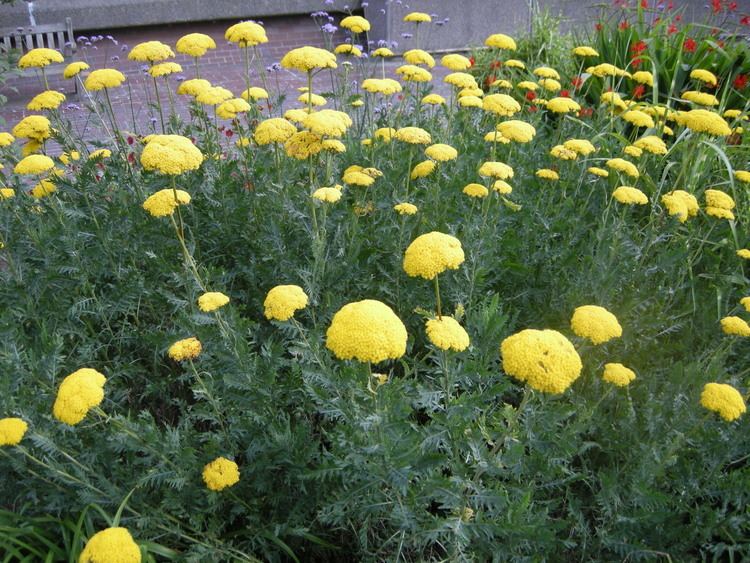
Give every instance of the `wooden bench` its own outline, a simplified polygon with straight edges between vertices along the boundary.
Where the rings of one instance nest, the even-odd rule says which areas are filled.
[[[32,27],[0,28],[0,50],[7,52],[17,50],[22,54],[36,48],[48,48],[57,50],[63,54],[68,64],[78,48],[73,34],[72,19],[67,17],[64,22],[53,24],[37,25]],[[26,69],[21,76],[36,76],[36,69]],[[78,81],[74,81],[76,94],[78,91]]]

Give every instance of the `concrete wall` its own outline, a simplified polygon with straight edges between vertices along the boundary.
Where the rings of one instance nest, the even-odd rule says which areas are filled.
[[[323,9],[331,11],[342,10],[346,4],[355,9],[359,8],[360,0],[335,0],[332,6],[324,6],[323,0],[34,0],[33,11],[37,24],[56,23],[64,21],[65,17],[72,17],[74,31],[95,30],[173,23],[200,21],[258,18],[286,15],[306,14]],[[22,0],[18,0],[11,6],[0,6],[0,27],[29,26],[28,4]]]
[[[565,18],[563,29],[591,30],[600,9],[594,7],[596,0],[335,0],[330,5],[321,0],[34,0],[33,5],[37,24],[60,22],[71,16],[75,32],[186,22],[218,20],[235,20],[310,13],[321,10],[340,12],[364,8],[365,15],[373,24],[368,39],[398,42],[395,52],[417,47],[417,37],[403,37],[415,33],[415,25],[402,22],[403,15],[411,11],[423,11],[433,15],[433,23],[419,25],[419,47],[431,50],[454,50],[482,44],[488,34],[500,32],[516,36],[529,29],[532,10],[547,8]],[[26,1],[18,0],[12,7],[0,5],[0,27],[29,26],[28,7]],[[707,13],[707,0],[675,0],[675,4],[685,9],[685,21],[701,21]],[[740,12],[750,12],[750,0],[737,0]]]

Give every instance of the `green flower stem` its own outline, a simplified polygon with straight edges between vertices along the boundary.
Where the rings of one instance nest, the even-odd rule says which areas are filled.
[[[163,134],[165,134],[166,130],[163,111],[158,89],[157,79],[154,75],[152,77],[155,93],[155,99],[159,114],[162,131]]]
[[[192,274],[196,282],[202,291],[206,292],[206,286],[197,270],[196,263],[186,245],[184,235],[182,229],[182,220],[179,211],[179,205],[177,211],[180,224],[177,223],[174,218],[174,214],[170,215],[170,219],[175,229],[178,239],[180,243],[186,265]]]
[[[195,78],[198,79],[200,78],[199,63],[199,57],[194,57]]]
[[[229,437],[224,420],[224,417],[215,398],[211,393],[199,373],[192,360],[189,357],[188,361],[193,373],[203,392],[214,410],[223,434],[224,434],[227,441]]]
[[[109,89],[105,87],[103,89],[105,93],[105,97],[110,113],[113,128],[115,133],[115,137],[118,144],[118,148],[123,152],[125,151],[125,142],[119,129],[117,122],[116,117],[111,100],[109,93]]]
[[[442,318],[441,305],[440,291],[439,287],[438,274],[434,278],[434,285],[436,301],[436,306],[437,318],[440,319]]]
[[[26,458],[53,473],[54,473],[71,482],[76,483],[92,490],[105,497],[107,497],[106,493],[93,485],[74,476],[41,460],[28,451],[24,445],[16,445],[16,449],[22,453]]]

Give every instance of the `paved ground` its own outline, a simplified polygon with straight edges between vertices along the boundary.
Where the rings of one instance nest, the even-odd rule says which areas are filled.
[[[74,59],[86,61],[92,69],[108,67],[118,69],[128,77],[126,85],[110,92],[119,127],[138,133],[153,132],[157,115],[153,106],[153,82],[142,64],[127,60],[128,49],[139,42],[157,39],[173,47],[179,37],[192,32],[206,33],[216,39],[217,49],[206,54],[200,61],[200,76],[229,89],[237,95],[246,88],[242,49],[224,40],[224,30],[234,22],[216,22],[165,26],[116,31],[109,35],[103,31],[96,34],[103,39],[94,41],[90,35],[78,42],[78,51]],[[264,23],[270,41],[259,48],[262,61],[251,63],[251,80],[253,85],[263,85],[258,69],[262,69],[270,89],[288,91],[305,84],[305,76],[282,69],[270,72],[266,69],[279,61],[288,50],[302,45],[325,46],[326,38],[315,21],[309,15],[266,19]],[[62,79],[62,64],[50,71],[50,87],[65,92],[68,98],[61,107],[64,117],[71,122],[76,133],[91,138],[99,126],[98,118],[84,107],[90,102],[83,93],[75,95],[73,81]],[[8,96],[8,104],[0,108],[0,130],[9,129],[24,116],[33,113],[25,108],[29,99],[45,88],[39,77],[12,78],[0,92]],[[177,54],[175,61],[183,65],[183,73],[167,78],[170,87],[174,92],[182,79],[195,77],[192,58]],[[352,76],[357,78],[381,74],[380,63],[373,60],[362,60],[353,71]],[[326,72],[315,78],[314,91],[331,91],[330,75]],[[327,36],[327,42],[335,44],[344,42],[345,36],[338,31],[334,36]],[[173,95],[178,112],[185,113],[185,99]],[[159,79],[162,104],[169,105],[169,99],[165,92],[163,79]],[[386,75],[392,77],[395,66],[403,63],[400,59],[387,64]],[[447,71],[435,68],[438,83]],[[285,107],[292,107],[294,98],[290,98]]]

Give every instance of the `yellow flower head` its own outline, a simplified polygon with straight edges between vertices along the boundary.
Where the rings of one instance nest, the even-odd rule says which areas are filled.
[[[632,74],[632,80],[640,84],[651,86],[653,86],[654,81],[653,74],[648,71],[638,71]]]
[[[340,44],[334,48],[334,54],[347,54],[351,55],[355,57],[361,57],[362,53],[360,49],[350,44],[346,43],[347,44]]]
[[[23,420],[19,418],[4,418],[0,420],[0,446],[11,446],[19,444],[28,429],[28,424]]]
[[[482,103],[482,99],[476,96],[468,96],[468,95],[459,98],[458,102],[461,107],[471,107],[482,108],[483,104]]]
[[[303,92],[296,100],[303,103],[307,106],[308,105],[315,107],[326,105],[327,101],[325,97],[311,92]]]
[[[239,482],[240,476],[238,465],[235,462],[223,457],[218,457],[204,467],[202,474],[203,481],[208,489],[214,491],[219,491],[232,486]]]
[[[421,100],[421,104],[432,105],[444,105],[446,102],[445,98],[439,95],[440,94],[431,93],[424,96]]]
[[[435,161],[444,162],[457,159],[458,154],[456,149],[449,145],[439,143],[430,146],[425,149],[426,156]]]
[[[52,90],[48,90],[35,96],[27,105],[27,109],[35,111],[46,110],[52,110],[57,109],[62,102],[66,99],[66,96],[60,92]]]
[[[261,25],[251,21],[245,21],[233,25],[228,28],[225,33],[225,39],[242,47],[256,46],[268,42],[265,30]]]
[[[435,162],[432,160],[425,160],[415,165],[411,172],[410,177],[411,179],[415,179],[422,178],[429,176],[435,170],[436,166]]]
[[[24,118],[13,127],[12,133],[15,137],[32,139],[40,142],[50,137],[52,133],[50,121],[46,117],[39,115],[31,115]],[[2,146],[7,146],[9,142]]]
[[[702,406],[711,411],[718,413],[724,420],[729,422],[737,419],[746,412],[746,406],[742,396],[737,389],[727,384],[713,383],[709,383],[705,385],[701,395],[700,402]]]
[[[403,80],[409,82],[428,82],[432,80],[432,74],[427,70],[415,65],[409,64],[400,66],[396,70],[396,74],[400,75]]]
[[[536,129],[531,124],[518,120],[508,120],[497,125],[497,130],[507,139],[520,143],[528,143],[536,136]]]
[[[690,74],[690,78],[700,81],[711,86],[717,86],[717,77],[711,72],[707,70],[701,69],[693,69]]]
[[[606,363],[604,369],[602,379],[619,387],[624,387],[630,384],[636,377],[636,375],[634,371],[626,367],[620,363]]]
[[[504,339],[500,347],[500,352],[504,371],[508,375],[526,383],[537,391],[556,394],[562,393],[581,375],[582,363],[580,357],[570,341],[562,334],[553,330],[545,330],[525,329]]]
[[[470,74],[462,72],[454,72],[446,75],[443,80],[446,83],[458,88],[464,89],[471,88],[477,88],[477,83],[475,78]]]
[[[521,70],[525,70],[526,66],[525,65],[522,61],[514,59],[509,59],[504,62],[505,67],[518,69]]]
[[[190,203],[191,197],[188,193],[182,190],[177,190],[170,188],[165,188],[153,194],[146,199],[143,204],[143,208],[151,215],[155,217],[163,217],[172,215],[179,205],[186,205]]]
[[[555,181],[559,180],[559,174],[554,170],[546,168],[543,168],[536,171],[535,174],[538,178],[551,181]]]
[[[522,81],[517,84],[517,88],[520,89],[530,91],[534,91],[538,90],[539,86],[537,83],[530,81]]]
[[[539,80],[539,84],[546,90],[554,93],[559,91],[562,89],[562,85],[558,80],[550,78],[543,78]]]
[[[319,201],[329,203],[335,203],[341,199],[342,195],[341,189],[338,189],[334,187],[321,187],[314,191],[312,195],[313,198]]]
[[[6,132],[0,132],[0,148],[8,146],[14,142],[15,138],[10,133]]]
[[[504,34],[499,33],[497,34],[493,34],[487,37],[484,42],[485,46],[491,47],[504,50],[515,51],[517,47],[514,39],[509,36]]]
[[[431,144],[431,137],[429,133],[423,129],[416,127],[404,127],[397,130],[395,136],[397,140],[411,144]]]
[[[556,70],[549,67],[537,67],[533,72],[533,74],[539,77],[543,78],[559,80],[560,76]]]
[[[30,191],[30,195],[35,198],[41,198],[50,195],[56,191],[57,189],[56,185],[49,179],[43,179],[34,186],[34,188]]]
[[[379,93],[385,95],[391,95],[403,91],[400,83],[393,79],[387,78],[380,79],[376,78],[367,78],[362,83],[362,89],[371,93]]]
[[[208,50],[212,50],[216,48],[216,44],[213,38],[207,35],[200,33],[190,33],[177,40],[176,47],[176,51],[180,53],[193,57],[202,57]]]
[[[591,47],[587,46],[576,46],[572,51],[575,56],[584,57],[598,57],[599,53]]]
[[[562,145],[555,145],[550,151],[550,155],[555,158],[562,160],[576,160],[578,156],[578,153],[565,147]]]
[[[364,33],[370,30],[371,26],[369,21],[363,17],[354,15],[343,18],[340,22],[340,26],[351,31],[356,34]]]
[[[714,217],[732,220],[735,218],[732,210],[735,206],[735,202],[729,195],[722,191],[713,189],[709,189],[705,191],[704,196],[706,204],[706,213]]]
[[[462,191],[467,196],[475,198],[482,198],[486,197],[489,193],[488,189],[484,186],[480,184],[474,183],[470,183],[465,186]]]
[[[250,111],[251,107],[247,101],[241,98],[232,98],[218,105],[216,109],[217,116],[222,119],[229,119],[227,120],[235,119],[238,113],[242,113]]]
[[[152,135],[141,154],[141,163],[146,170],[151,170],[170,175],[178,175],[190,171],[198,169],[203,161],[203,154],[188,138],[177,135]]]
[[[412,49],[403,53],[403,57],[406,62],[412,65],[424,65],[432,69],[435,65],[435,60],[430,54],[423,50],[419,49]]]
[[[206,312],[212,312],[228,304],[230,300],[228,296],[220,292],[206,292],[199,297],[198,301],[198,305],[201,311]]]
[[[211,83],[207,80],[203,79],[189,79],[182,82],[177,89],[177,94],[182,95],[189,95],[195,97],[199,95],[202,92],[212,87]]]
[[[398,359],[406,352],[407,335],[406,328],[390,307],[379,301],[368,299],[344,305],[334,316],[326,334],[326,347],[333,352],[336,357],[343,360],[355,359],[364,362],[378,363],[388,359]]]
[[[85,417],[89,410],[99,405],[103,399],[104,395],[103,387],[106,381],[105,376],[96,370],[88,368],[82,368],[67,376],[60,385],[53,407],[53,415],[60,421],[71,426],[80,423]]]
[[[614,190],[613,195],[614,199],[623,204],[632,205],[644,205],[648,204],[648,197],[640,190],[636,188],[627,186],[621,186]]]
[[[113,88],[118,87],[127,79],[120,71],[113,69],[98,69],[91,72],[86,78],[84,84],[86,89],[90,91],[98,91],[107,88]]]
[[[667,209],[669,215],[677,217],[681,223],[687,222],[688,218],[696,216],[699,210],[698,200],[693,195],[683,190],[674,190],[662,196],[661,201]]]
[[[742,248],[744,249],[737,250],[736,253],[738,257],[745,259],[750,259],[750,249]]]
[[[265,145],[273,143],[284,143],[297,132],[297,128],[290,122],[283,118],[270,118],[259,123],[254,133],[253,137],[256,143],[260,145]]]
[[[17,174],[26,175],[37,175],[42,174],[54,168],[54,161],[45,155],[37,155],[36,154],[27,156],[17,163],[14,168],[14,172]]]
[[[384,47],[380,47],[371,53],[372,58],[373,57],[379,57],[384,58],[393,57],[394,55],[393,51],[389,49]]]
[[[606,178],[609,176],[609,172],[607,170],[597,167],[590,167],[586,170],[590,173],[597,176]]]
[[[172,359],[178,362],[195,359],[199,356],[202,351],[202,344],[196,337],[190,337],[177,341],[171,345],[168,350],[168,356]]]
[[[747,183],[750,184],[750,171],[740,170],[735,170],[734,175],[735,179],[743,183]]]
[[[261,87],[250,87],[241,93],[241,98],[249,102],[252,98],[252,100],[268,99],[269,95],[265,89]]]
[[[508,183],[502,180],[496,180],[493,185],[493,191],[497,192],[498,194],[505,195],[512,193],[513,189]]]
[[[728,335],[732,335],[744,337],[750,337],[750,325],[745,321],[739,317],[735,316],[729,316],[721,319],[720,323],[723,332]]]
[[[746,312],[750,312],[750,296],[746,297],[744,297],[740,300],[740,304],[745,308]]]
[[[352,120],[346,113],[334,110],[321,110],[308,115],[302,123],[303,126],[313,133],[321,137],[342,137],[352,124]]]
[[[587,305],[576,308],[571,319],[571,327],[574,333],[580,337],[589,339],[594,344],[601,344],[615,338],[619,338],[622,334],[622,329],[616,317],[603,307],[592,305]]]
[[[549,100],[546,104],[545,108],[554,113],[560,113],[558,114],[573,112],[578,112],[581,108],[579,104],[570,98],[562,97],[556,97]]]
[[[623,159],[619,158],[614,158],[606,161],[606,166],[612,169],[616,170],[634,178],[638,178],[640,174],[636,166],[632,163]]]
[[[64,58],[62,54],[54,49],[44,48],[37,48],[29,51],[22,56],[18,61],[18,67],[23,69],[28,68],[43,68],[51,64],[64,62]]]
[[[215,106],[234,97],[233,93],[229,90],[225,88],[217,86],[210,86],[210,87],[200,90],[195,97],[195,100],[200,103],[206,105]]]
[[[630,110],[625,112],[621,115],[622,119],[638,127],[642,127],[653,128],[655,125],[653,119],[647,114],[639,110]]]
[[[456,54],[446,54],[441,59],[441,65],[448,69],[452,71],[462,71],[466,70],[471,67],[471,61],[467,58],[462,55]]]
[[[448,316],[443,316],[439,318],[429,319],[426,323],[426,329],[427,337],[433,345],[442,350],[451,350],[459,353],[469,347],[470,341],[469,336],[465,329],[453,318]]]
[[[296,311],[303,309],[308,305],[308,297],[302,288],[296,285],[280,285],[271,289],[266,296],[264,303],[264,314],[267,319],[271,320],[286,321],[293,317]]]
[[[158,62],[175,56],[171,48],[167,45],[159,41],[147,41],[136,45],[131,49],[128,55],[129,60],[144,62]]]
[[[714,136],[726,136],[730,135],[732,131],[726,121],[718,114],[708,110],[702,109],[695,109],[685,112],[681,112],[675,116],[676,121],[680,124],[695,132],[704,133]]]
[[[317,154],[323,150],[322,139],[320,136],[308,131],[302,131],[292,134],[284,145],[285,151],[288,156],[300,160],[304,160],[313,155]]]
[[[464,262],[465,256],[460,242],[456,237],[434,231],[419,236],[409,245],[404,254],[403,267],[406,273],[412,277],[420,277],[431,280],[441,273],[448,269],[456,269]]]
[[[583,139],[570,139],[563,142],[563,147],[576,153],[580,155],[587,156],[591,154],[597,150],[591,142],[587,140]]]
[[[514,177],[514,169],[505,163],[494,161],[487,161],[481,165],[478,171],[479,175],[483,177],[489,177],[497,179],[506,180]]]
[[[411,12],[404,16],[403,21],[408,22],[419,24],[420,23],[430,23],[432,20],[429,14],[420,12]]]
[[[401,215],[413,215],[417,213],[418,209],[416,206],[410,203],[405,202],[394,205],[394,210]]]
[[[89,539],[80,555],[78,563],[140,563],[142,559],[140,547],[136,543],[127,529],[122,527],[110,527],[95,534]]]
[[[91,152],[88,158],[90,160],[99,160],[109,158],[111,157],[111,151],[105,148],[101,148]]]
[[[164,77],[173,74],[181,72],[183,70],[181,65],[177,63],[173,62],[166,62],[164,63],[156,64],[152,66],[148,69],[149,74],[153,77]]]
[[[667,154],[667,149],[666,145],[662,139],[654,135],[649,135],[637,140],[634,144],[634,146],[647,151],[653,154],[662,155]]]
[[[67,65],[63,72],[63,77],[66,79],[70,79],[75,77],[81,72],[90,68],[88,64],[82,61],[77,61],[71,63]]]
[[[492,94],[484,97],[482,108],[486,111],[490,112],[498,116],[503,116],[510,117],[521,110],[519,103],[511,97],[505,94]]]
[[[335,54],[323,49],[309,46],[306,46],[294,49],[285,54],[281,61],[281,66],[285,68],[298,70],[302,72],[310,72],[321,69],[328,68],[335,69],[337,67]]]

